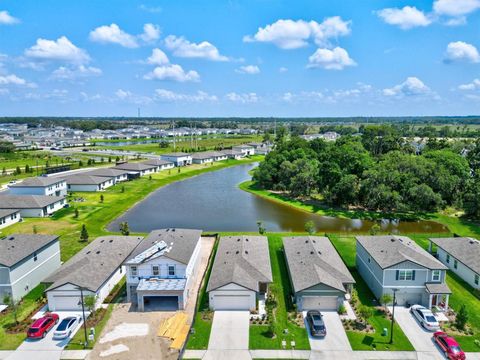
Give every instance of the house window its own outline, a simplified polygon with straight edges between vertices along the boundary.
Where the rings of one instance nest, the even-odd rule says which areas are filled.
[[[158,265],[154,265],[153,267],[152,265],[152,274],[155,276],[159,276],[160,272],[159,270],[159,266]]]
[[[450,256],[448,253],[446,256],[446,262],[449,263],[450,263]]]
[[[131,276],[134,277],[138,275],[138,273],[137,266],[131,266]]]
[[[455,258],[454,263],[454,269],[457,269],[458,267],[458,262]]]
[[[173,265],[168,265],[168,276],[175,276],[175,266]]]
[[[432,273],[432,281],[440,281],[440,274],[441,276],[440,270],[433,270]]]
[[[35,251],[33,254],[33,261],[37,261],[37,254]]]
[[[398,280],[400,280],[404,281],[413,280],[414,278],[413,274],[413,270],[399,270],[398,276]]]
[[[477,274],[475,274],[474,281],[475,285],[479,285],[480,276]]]

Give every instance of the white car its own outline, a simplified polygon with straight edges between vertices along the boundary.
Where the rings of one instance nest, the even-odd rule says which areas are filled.
[[[67,338],[72,335],[73,332],[77,327],[80,323],[81,319],[79,316],[70,316],[63,319],[54,331],[53,336],[54,339],[63,339]]]
[[[438,322],[431,311],[428,309],[420,305],[413,305],[410,309],[410,311],[413,315],[420,323],[424,328],[430,331],[436,331],[440,330],[440,326]]]

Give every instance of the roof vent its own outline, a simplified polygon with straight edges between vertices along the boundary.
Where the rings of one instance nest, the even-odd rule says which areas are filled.
[[[96,254],[100,254],[100,251],[98,250],[97,249]]]
[[[239,254],[239,251],[237,249],[236,254]]]
[[[105,240],[103,239],[99,242],[104,243]]]
[[[249,251],[245,250],[245,254],[248,254],[248,252]]]
[[[321,255],[323,253],[320,251],[318,251],[318,254]]]
[[[231,252],[227,251],[226,250],[226,254],[229,254]]]
[[[309,253],[313,255],[314,253],[314,251],[312,251]]]
[[[91,253],[90,249],[89,251],[86,252],[87,255]]]
[[[474,240],[470,240],[469,243],[473,245],[474,243],[475,245],[475,241]]]
[[[14,240],[16,238],[12,236],[8,239],[10,240]]]
[[[308,240],[305,240],[305,243],[308,243]]]
[[[240,242],[241,239],[239,238],[238,237],[237,242]]]
[[[110,238],[109,243],[113,243],[113,239],[111,239]]]
[[[298,256],[300,253],[298,250],[297,252]]]
[[[395,238],[391,238],[390,240],[391,242],[395,242],[396,239]]]

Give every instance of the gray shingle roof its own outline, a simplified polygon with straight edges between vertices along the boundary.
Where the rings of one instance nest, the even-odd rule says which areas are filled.
[[[17,209],[8,209],[4,210],[0,209],[0,219],[2,218],[13,214],[19,212],[19,210]]]
[[[204,159],[213,158],[215,155],[213,153],[209,152],[199,152],[192,154],[192,159]]]
[[[226,155],[242,155],[244,154],[240,151],[238,151],[231,149],[225,149],[227,150],[222,150],[221,152]]]
[[[221,237],[208,284],[207,291],[211,291],[228,284],[233,283],[257,292],[259,291],[259,283],[268,283],[273,282],[267,237],[261,236],[240,235],[238,236],[231,236]]]
[[[66,198],[63,196],[55,196],[33,195],[0,195],[0,209],[14,209],[43,208],[49,205],[59,201]]]
[[[160,155],[162,156],[175,157],[179,157],[190,156],[190,154],[183,152],[173,152],[171,153],[165,153]]]
[[[249,150],[253,148],[253,146],[244,144],[240,145],[233,146],[233,148],[248,149],[249,149]]]
[[[51,243],[58,240],[58,236],[54,235],[24,234],[13,234],[0,238],[0,265],[11,267],[32,254]]]
[[[164,256],[181,263],[187,265],[201,236],[202,232],[201,230],[187,229],[181,229],[175,228],[173,229],[166,229],[154,230],[148,234],[145,238],[133,252],[126,262],[128,263],[133,258],[149,249],[154,245],[162,241],[166,243],[167,246],[172,248]],[[152,253],[149,257],[153,255]]]
[[[43,281],[43,283],[51,284],[47,290],[49,291],[68,283],[89,289],[95,292],[110,278],[142,240],[142,237],[132,236],[104,236],[96,239],[84,248],[64,264],[53,274]]]
[[[431,294],[451,294],[452,292],[446,283],[427,283],[425,284],[427,291]]]
[[[294,291],[298,292],[319,284],[324,284],[340,291],[346,292],[345,284],[355,283],[354,279],[343,262],[336,250],[328,238],[324,237],[310,236],[299,236],[297,237],[283,237],[283,244],[291,278],[292,280]]]
[[[111,181],[109,178],[105,177],[97,176],[86,175],[80,174],[82,175],[74,175],[66,177],[67,184],[70,185],[96,185]]]
[[[114,169],[124,170],[131,171],[143,171],[151,169],[157,167],[153,165],[147,165],[143,163],[123,163],[125,164],[120,164],[114,167]]]
[[[357,236],[356,239],[380,266],[383,269],[387,268],[405,261],[409,261],[417,264],[429,269],[446,269],[448,268],[409,238],[404,236],[384,235],[386,236]]]
[[[9,187],[45,187],[59,183],[64,181],[64,179],[56,177],[52,177],[40,176],[38,177],[28,178],[24,180],[20,183],[9,185]]]
[[[439,247],[441,248],[468,267],[480,275],[480,243],[478,240],[471,238],[459,237],[457,238],[431,238],[430,240]]]
[[[170,164],[174,164],[170,161],[169,161],[158,159],[150,159],[143,162],[141,163],[148,165],[161,166]]]
[[[100,168],[83,173],[83,175],[97,176],[106,177],[115,177],[123,175],[128,174],[128,171],[118,169],[110,168]]]

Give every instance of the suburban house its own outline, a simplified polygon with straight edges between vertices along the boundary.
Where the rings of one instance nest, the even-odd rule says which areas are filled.
[[[143,162],[142,161],[143,164],[156,166],[158,170],[156,171],[159,171],[171,169],[175,167],[175,165],[173,162],[159,159],[150,159]]]
[[[245,145],[240,145],[234,146],[233,145],[232,150],[240,152],[246,156],[251,156],[255,154],[255,149],[253,146],[247,145],[243,144]]]
[[[432,244],[436,245],[436,258],[475,289],[480,289],[480,241],[472,238],[460,237],[453,238],[430,238],[430,250],[432,253]]]
[[[77,192],[92,192],[101,191],[114,185],[114,180],[108,177],[92,176],[90,175],[79,174],[66,177],[68,191]]]
[[[380,299],[383,294],[389,294],[393,296],[393,289],[397,289],[396,294],[396,301],[398,305],[408,305],[419,304],[429,308],[436,307],[442,309],[448,308],[448,302],[451,292],[445,281],[447,267],[409,238],[402,236],[386,235],[384,236],[358,236],[356,248],[356,265],[359,272],[376,297]]]
[[[209,152],[198,152],[193,154],[192,155],[192,162],[196,164],[200,164],[211,163],[214,161],[214,156]]]
[[[0,229],[4,228],[20,221],[21,219],[20,211],[16,209],[12,209],[2,210],[0,208]]]
[[[228,159],[227,155],[220,151],[211,151],[210,153],[215,161],[221,161],[226,160]]]
[[[111,179],[114,183],[114,184],[128,180],[128,171],[115,169],[111,168],[99,168],[101,169],[96,169],[82,174],[84,175],[88,175],[92,176],[103,177]]]
[[[336,311],[350,293],[355,281],[344,263],[329,239],[325,237],[311,236],[296,236],[292,237],[284,237],[283,240],[284,251],[288,268],[288,271],[294,294],[293,294],[298,311],[309,310],[329,310]]]
[[[76,311],[81,310],[81,296],[93,296],[97,297],[95,308],[99,307],[114,287],[125,275],[125,271],[122,265],[125,260],[138,245],[143,237],[131,236],[104,236],[96,239],[67,261],[60,268],[47,278],[41,281],[47,285],[46,293],[48,301],[48,307],[50,311]]]
[[[46,217],[63,208],[67,203],[67,202],[64,196],[27,195],[0,195],[0,210],[13,210],[11,209],[19,210],[21,217],[25,218],[32,217]]]
[[[54,235],[20,234],[14,234],[0,238],[0,305],[5,295],[10,295],[13,299],[18,300],[38,285],[47,277],[60,267],[61,262],[60,257],[60,252],[59,237]]]
[[[237,160],[245,157],[245,155],[243,152],[234,150],[233,149],[229,149],[220,151],[230,159],[237,159]]]
[[[263,236],[255,236],[245,235],[243,236],[227,236],[220,239],[207,288],[209,295],[209,305],[211,310],[255,310],[257,307],[257,300],[261,301],[265,301],[268,285],[273,281],[267,237]]]
[[[55,177],[40,176],[38,177],[28,178],[19,183],[15,184],[9,185],[9,193],[15,195],[32,195],[55,196],[65,196],[67,193],[67,188],[66,181],[63,179]]]
[[[130,174],[135,174],[139,176],[143,176],[155,173],[157,169],[157,166],[153,165],[148,165],[141,163],[122,163],[124,164],[119,164],[114,167],[114,169],[123,170],[127,171]]]
[[[137,305],[138,311],[143,311],[147,308],[175,310],[185,308],[193,282],[192,278],[197,266],[201,245],[201,230],[171,228],[167,229],[155,230],[148,234],[140,244],[127,259],[124,264],[127,270],[127,300]]]
[[[191,165],[192,163],[192,157],[190,154],[182,152],[175,152],[173,153],[161,154],[161,159],[167,161],[172,162],[177,166],[182,166]]]

